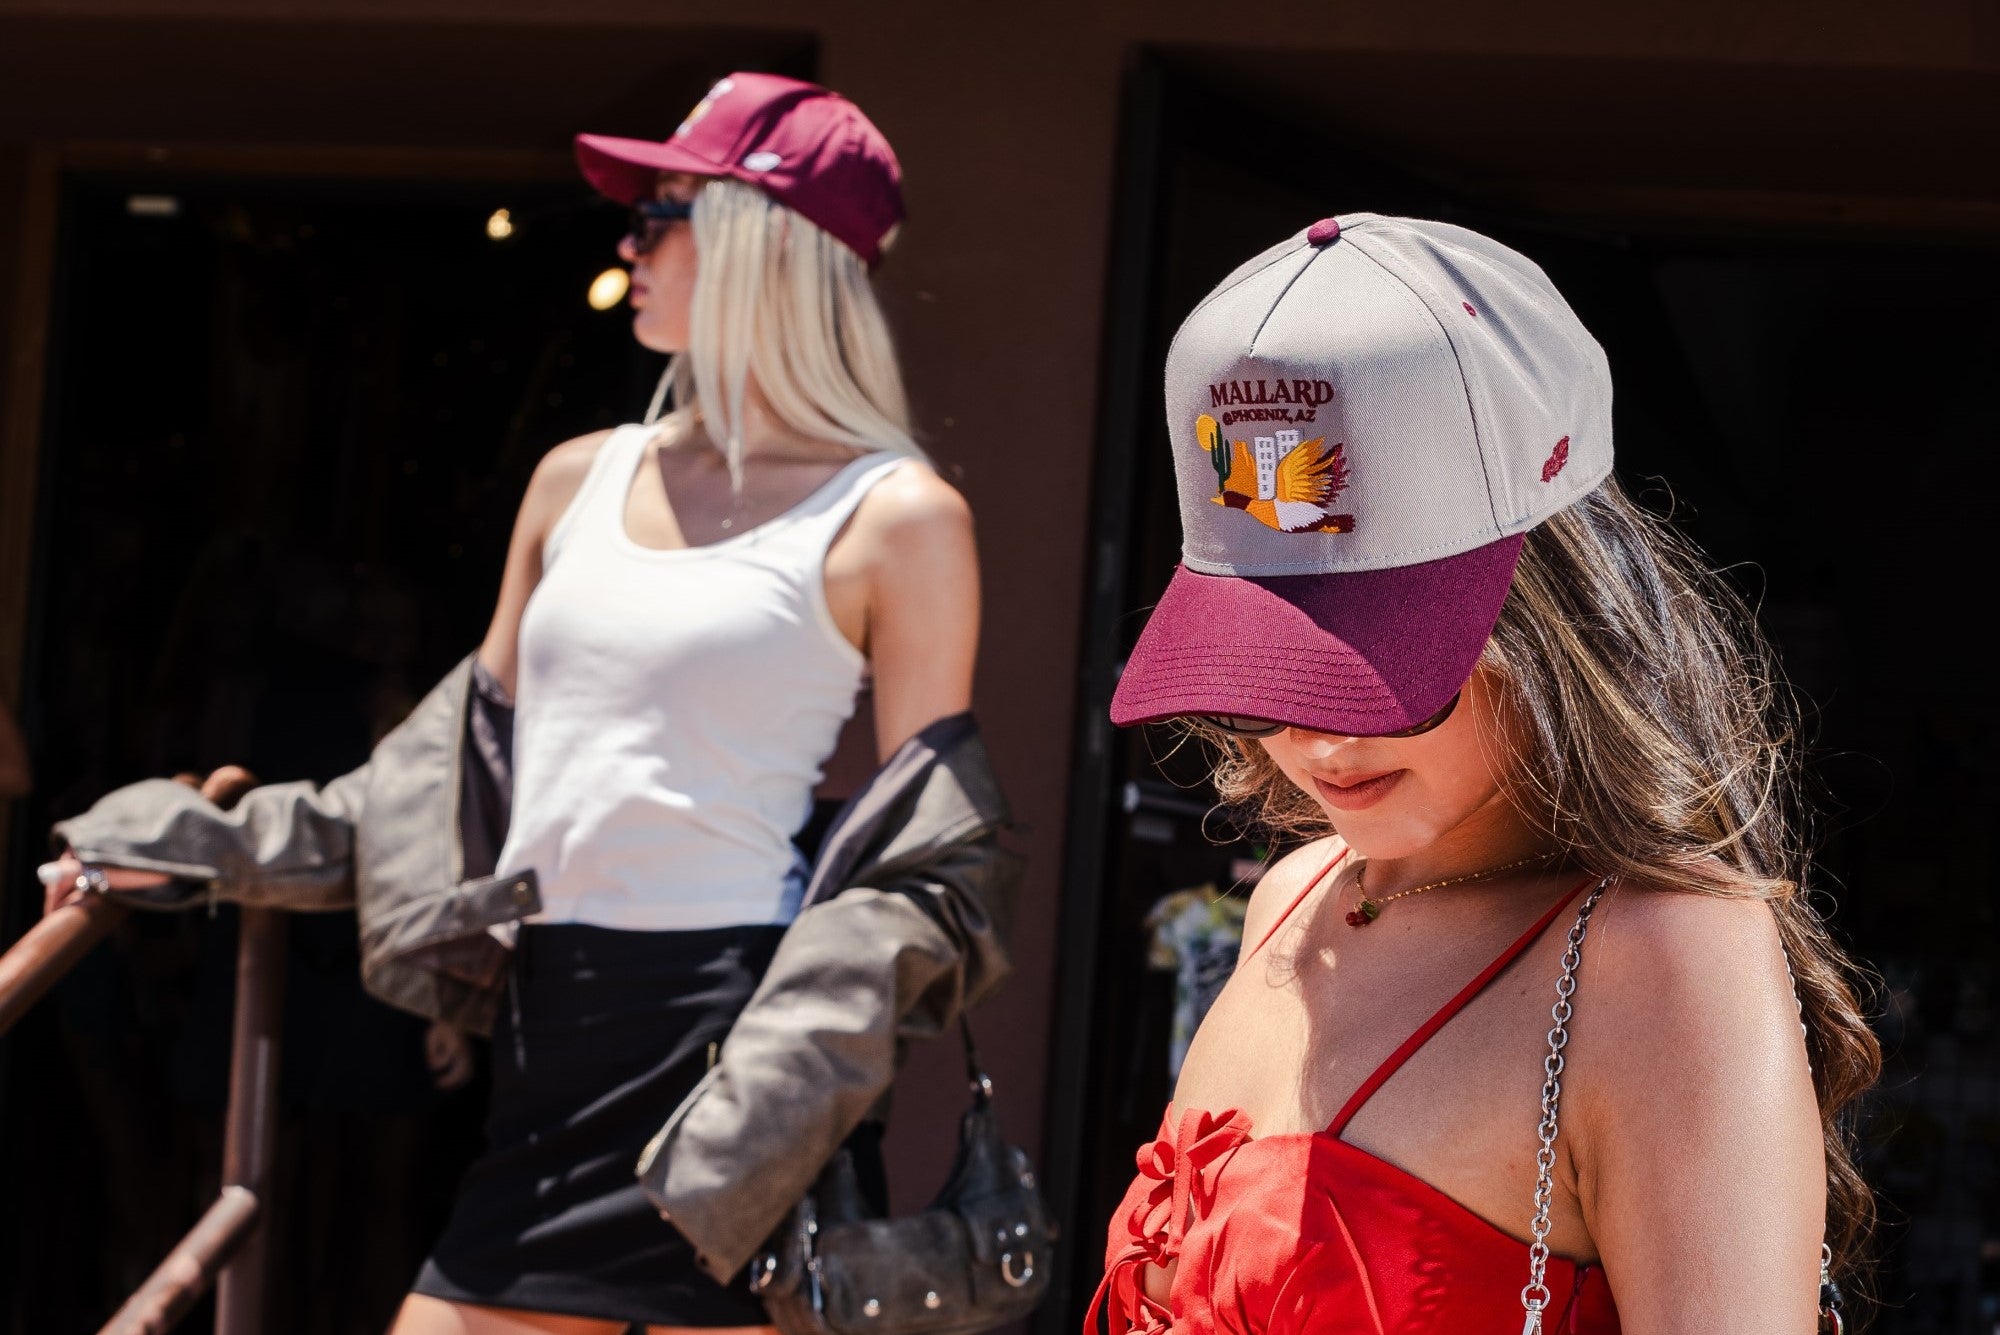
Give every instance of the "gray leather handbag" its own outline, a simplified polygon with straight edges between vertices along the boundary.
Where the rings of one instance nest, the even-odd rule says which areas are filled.
[[[962,1118],[958,1159],[932,1206],[913,1217],[877,1218],[864,1201],[851,1151],[843,1146],[764,1251],[751,1261],[750,1284],[783,1335],[971,1335],[1027,1316],[1046,1292],[1054,1235],[1025,1152],[1004,1142],[992,1103],[993,1083],[981,1072],[969,1029],[962,1026],[974,1102]]]

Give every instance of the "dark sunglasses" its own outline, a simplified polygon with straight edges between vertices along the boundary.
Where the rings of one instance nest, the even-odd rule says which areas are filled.
[[[1235,715],[1195,715],[1195,719],[1234,736],[1253,739],[1274,736],[1293,725]],[[1405,729],[1379,734],[1356,734],[1352,735],[1396,739],[1414,737],[1436,729],[1449,719],[1459,703],[1462,692],[1454,694],[1439,711],[1423,721]]]
[[[668,229],[673,223],[690,219],[693,208],[692,202],[668,200],[640,200],[632,206],[627,238],[635,255],[642,256],[658,245]]]

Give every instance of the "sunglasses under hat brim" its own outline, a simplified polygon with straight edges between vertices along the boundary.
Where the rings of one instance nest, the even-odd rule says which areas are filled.
[[[1114,724],[1127,726],[1198,714],[1261,719],[1339,736],[1376,736],[1408,730],[1435,716],[1469,679],[1486,646],[1510,586],[1523,539],[1517,534],[1444,559],[1380,570],[1262,577],[1206,574],[1180,566],[1151,615],[1118,683],[1110,711]]]

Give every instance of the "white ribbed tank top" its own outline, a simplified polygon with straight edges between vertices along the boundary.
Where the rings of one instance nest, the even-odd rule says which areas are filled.
[[[680,930],[790,921],[803,891],[806,867],[790,840],[810,814],[812,795],[865,676],[865,659],[838,631],[825,600],[823,573],[826,550],[867,491],[906,459],[877,453],[853,461],[795,508],[749,531],[703,547],[665,550],[642,547],[625,530],[623,509],[637,469],[648,460],[653,428],[627,425],[605,439],[573,501],[545,539],[542,576],[525,608],[519,633],[511,822],[496,872],[536,871],[544,905],[534,920],[642,930]]]

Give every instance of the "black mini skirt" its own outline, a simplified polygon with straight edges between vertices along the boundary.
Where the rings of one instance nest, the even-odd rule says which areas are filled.
[[[414,1284],[415,1292],[451,1301],[658,1325],[701,1327],[763,1326],[770,1318],[743,1281],[721,1286],[697,1267],[690,1244],[644,1199],[634,1169],[645,1145],[696,1083],[766,970],[784,928],[760,925],[653,933],[554,923],[521,929],[512,983],[492,1040],[493,1078],[486,1151],[465,1176],[449,1224]]]

